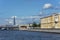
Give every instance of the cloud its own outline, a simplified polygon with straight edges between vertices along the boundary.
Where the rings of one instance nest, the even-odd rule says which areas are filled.
[[[8,20],[9,24],[13,24],[13,20],[9,20],[9,22]]]
[[[13,24],[13,20],[11,19],[6,19],[5,21],[9,23],[9,24]]]
[[[10,21],[7,19],[5,19],[5,21]]]
[[[29,19],[30,17],[30,19],[34,18],[38,18],[40,16],[27,16],[25,17],[19,17],[22,19]]]
[[[13,24],[12,20],[11,22],[10,20],[9,23]]]
[[[46,4],[44,4],[43,9],[47,9],[52,7],[52,4],[48,3]]]
[[[60,7],[56,6],[55,9],[56,10],[58,10],[59,9],[60,11]]]
[[[40,15],[44,13],[42,12],[39,13]]]
[[[60,2],[57,3],[60,4]]]
[[[40,16],[30,16],[27,18],[38,18]]]
[[[41,17],[37,16],[26,16],[24,17],[20,17],[16,18],[15,22],[17,23],[15,24],[26,23],[29,21],[34,20],[32,19],[37,20]],[[6,22],[10,24],[13,24],[13,20],[14,22],[13,18],[15,16],[12,16],[12,18],[8,19],[5,19]]]
[[[10,18],[15,18],[13,17],[17,18],[17,16],[13,16]]]
[[[22,16],[24,17],[18,17],[22,20],[27,18],[26,17]]]
[[[16,20],[16,24],[17,23],[25,22],[23,20]]]

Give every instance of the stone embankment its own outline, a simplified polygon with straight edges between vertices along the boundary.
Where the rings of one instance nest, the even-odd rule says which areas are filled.
[[[53,33],[60,33],[60,29],[30,29],[27,31],[38,31],[42,32]]]

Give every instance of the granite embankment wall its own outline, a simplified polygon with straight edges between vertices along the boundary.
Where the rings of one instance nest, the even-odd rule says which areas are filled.
[[[60,29],[30,29],[27,31],[38,31],[43,32],[54,33],[60,33]]]

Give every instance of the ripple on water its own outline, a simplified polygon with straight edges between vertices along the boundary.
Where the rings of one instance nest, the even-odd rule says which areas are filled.
[[[34,32],[22,31],[0,31],[0,40],[60,40],[60,34],[56,34],[48,33],[38,32]]]

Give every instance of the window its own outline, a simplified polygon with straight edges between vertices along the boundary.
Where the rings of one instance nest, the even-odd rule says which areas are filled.
[[[45,23],[45,19],[43,19],[42,18],[41,23]]]
[[[55,23],[58,23],[58,15],[55,15]]]
[[[48,24],[50,22],[50,18],[48,18]]]

